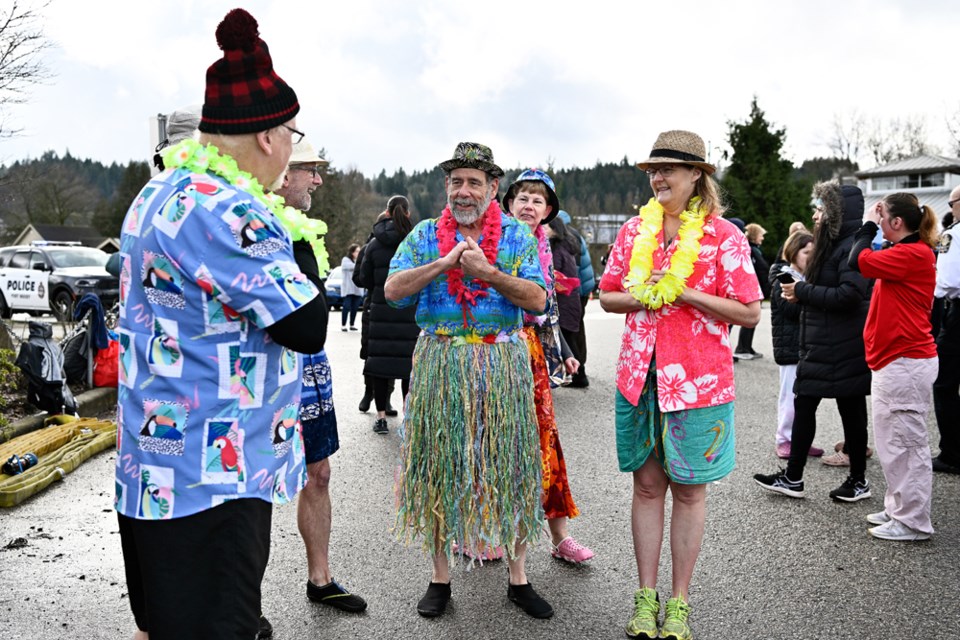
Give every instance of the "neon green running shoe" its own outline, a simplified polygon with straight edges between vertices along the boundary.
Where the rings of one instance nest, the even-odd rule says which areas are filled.
[[[665,613],[664,622],[661,628],[659,638],[667,640],[693,640],[693,635],[687,621],[690,611],[690,605],[680,597],[669,598],[665,607]]]
[[[634,614],[626,626],[626,633],[629,637],[644,640],[655,640],[658,636],[658,620],[660,612],[660,605],[658,595],[655,589],[645,587],[635,592],[635,610]]]

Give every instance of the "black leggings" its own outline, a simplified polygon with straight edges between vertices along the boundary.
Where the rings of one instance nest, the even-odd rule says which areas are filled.
[[[753,353],[753,341],[755,329],[741,326],[739,332],[738,343],[734,353]]]
[[[865,396],[849,396],[836,398],[837,407],[841,417],[845,442],[845,449],[850,459],[850,476],[861,481],[865,476],[867,437],[867,409]],[[812,445],[816,431],[816,412],[822,398],[810,396],[796,395],[794,402],[795,413],[791,444],[791,454],[786,471],[788,478],[794,481],[802,480],[804,466],[806,462],[809,449]]]
[[[390,394],[393,388],[392,384],[392,379],[371,376],[373,383],[374,400],[377,412],[381,412],[386,411]],[[400,378],[402,398],[405,398],[409,389],[409,378]]]

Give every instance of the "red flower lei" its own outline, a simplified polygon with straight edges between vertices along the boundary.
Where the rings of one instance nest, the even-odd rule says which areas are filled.
[[[472,320],[471,306],[476,306],[478,299],[488,296],[489,283],[479,279],[474,280],[480,288],[474,289],[468,288],[464,282],[464,274],[461,268],[453,268],[446,271],[448,292],[463,308],[464,326],[468,326],[468,318]],[[480,247],[491,266],[495,264],[502,232],[502,213],[498,203],[494,199],[485,212],[481,233]],[[437,234],[440,256],[445,258],[457,245],[456,235],[458,224],[448,205],[443,211],[437,225]]]

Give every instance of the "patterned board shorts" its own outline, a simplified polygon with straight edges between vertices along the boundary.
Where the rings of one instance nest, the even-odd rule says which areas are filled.
[[[326,459],[339,449],[337,423],[333,400],[331,370],[325,350],[313,355],[303,355],[302,365],[302,383],[300,413],[303,435],[306,463],[309,464]]]
[[[616,392],[616,436],[619,467],[622,472],[633,472],[643,465],[652,452],[670,480],[682,484],[703,484],[721,479],[735,468],[734,406],[732,402],[717,406],[662,413],[657,402],[655,369],[651,368],[646,385],[637,406],[633,406],[620,392]]]

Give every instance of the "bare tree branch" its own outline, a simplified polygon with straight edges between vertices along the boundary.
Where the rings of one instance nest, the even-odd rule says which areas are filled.
[[[844,116],[834,113],[832,137],[827,144],[835,157],[855,164],[859,159],[861,149],[866,140],[867,123],[865,117],[857,109]]]
[[[950,135],[950,152],[956,157],[960,157],[960,105],[958,105],[955,111],[946,116],[946,123],[947,129]]]
[[[28,100],[30,91],[34,85],[44,83],[52,77],[42,58],[42,54],[52,47],[52,43],[48,40],[41,29],[42,11],[49,5],[49,1],[35,7],[24,7],[19,0],[15,0],[5,9],[0,6],[0,139],[15,136],[21,130],[6,125],[5,112],[10,105],[23,104]]]
[[[884,122],[877,118],[873,119],[868,126],[865,146],[877,165],[887,164],[896,160],[914,156],[934,153],[939,150],[927,140],[926,118],[920,114],[902,118],[897,117]]]

